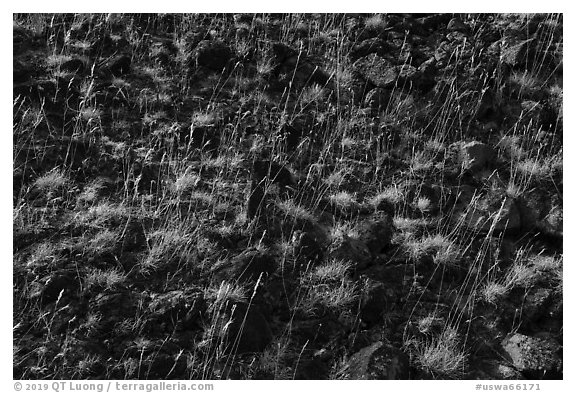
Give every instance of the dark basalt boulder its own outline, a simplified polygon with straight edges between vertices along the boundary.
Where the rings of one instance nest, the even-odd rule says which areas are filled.
[[[424,16],[416,19],[420,24],[423,29],[427,31],[432,31],[432,30],[441,28],[441,26],[447,24],[451,19],[451,14],[434,14],[432,15]]]
[[[300,261],[305,265],[310,262],[314,263],[322,260],[324,255],[324,248],[321,244],[317,236],[312,232],[298,230],[293,233],[292,242],[296,259]]]
[[[195,49],[195,57],[196,65],[204,67],[215,72],[221,72],[230,62],[233,56],[232,50],[227,45],[220,41],[201,40],[197,45]]]
[[[210,154],[214,158],[218,156],[218,151],[221,141],[221,137],[218,128],[211,124],[209,125],[196,125],[192,124],[190,128],[182,130],[181,139],[185,141],[188,140],[191,146],[202,150]]]
[[[383,111],[387,106],[390,101],[391,94],[391,90],[377,87],[369,91],[364,98],[364,105],[374,111],[377,112]]]
[[[291,173],[285,166],[269,160],[255,160],[252,166],[250,195],[248,199],[247,212],[247,217],[250,219],[254,218],[264,206],[265,192],[266,183],[278,184],[284,191],[287,186],[293,186],[297,184]]]
[[[62,63],[59,67],[61,71],[76,73],[83,73],[86,67],[85,63],[81,59],[75,58],[74,58]]]
[[[259,278],[266,279],[278,269],[278,264],[274,256],[270,253],[254,249],[244,251],[238,255],[230,259],[225,260],[216,264],[211,271],[216,280],[232,280],[240,282],[256,282]]]
[[[109,61],[106,68],[110,71],[113,76],[117,77],[131,73],[131,57],[127,55],[121,55],[116,57]]]
[[[225,314],[227,315],[226,322],[229,323],[226,334],[223,339],[226,352],[237,354],[254,353],[263,352],[272,340],[272,333],[269,324],[261,310],[257,305],[243,302],[237,302],[231,305],[229,312]]]
[[[369,55],[374,53],[379,56],[383,56],[391,53],[393,48],[385,41],[376,37],[374,38],[367,39],[353,46],[349,54],[350,58],[355,61],[361,58]]]
[[[198,330],[201,326],[201,313],[205,311],[206,305],[202,293],[194,289],[187,289],[185,290],[175,290],[165,293],[152,295],[148,305],[149,319],[146,325],[151,331],[156,331],[163,329],[167,331],[171,331],[175,328],[186,330]]]
[[[386,88],[392,87],[396,82],[398,78],[398,69],[389,61],[375,54],[371,54],[356,61],[353,65],[355,73],[360,76],[363,80],[368,82],[377,87]]]
[[[514,44],[512,43],[508,45],[502,50],[501,57],[503,63],[511,67],[515,68],[524,66],[528,62],[530,61],[534,54],[536,43],[535,39],[527,39]]]
[[[294,66],[298,60],[299,54],[296,50],[284,44],[276,42],[272,44],[273,61],[277,65],[290,64]]]
[[[364,380],[403,380],[409,378],[409,357],[402,351],[389,344],[379,341],[363,349],[352,356],[348,362],[346,374],[347,379]]]
[[[365,242],[361,239],[349,237],[345,234],[343,234],[334,238],[328,249],[328,257],[334,259],[350,263],[355,270],[362,270],[369,266],[373,259],[369,249]]]
[[[359,229],[359,238],[363,240],[373,256],[376,256],[386,251],[390,247],[393,235],[395,230],[392,217],[385,214],[380,214],[367,220],[360,224]]]
[[[314,84],[324,87],[332,88],[330,81],[331,76],[327,73],[319,65],[312,63],[305,54],[294,49],[286,45],[279,43],[272,43],[273,68],[272,75],[277,81],[281,81],[283,73],[289,80],[283,82],[289,82],[294,84],[300,88]]]
[[[503,340],[502,347],[514,367],[524,374],[527,378],[534,379],[551,379],[562,378],[562,346],[552,338],[541,337],[532,337],[517,333]]]
[[[285,186],[296,185],[294,178],[289,169],[285,166],[272,161],[266,160],[258,160],[253,163],[252,178],[253,180],[260,181],[264,179],[264,178],[268,178],[272,183],[276,183]]]
[[[456,17],[457,18],[452,18],[449,22],[447,26],[447,30],[451,31],[455,31],[464,33],[468,33],[470,29],[469,26],[464,23],[461,19]]]
[[[395,303],[394,294],[394,290],[385,284],[371,279],[367,279],[362,292],[360,310],[360,316],[363,322],[367,324],[370,327],[382,322],[384,315]]]
[[[80,289],[80,282],[76,272],[71,270],[63,271],[44,277],[35,283],[38,285],[30,285],[33,290],[31,296],[40,298],[42,305],[46,305],[58,301],[61,297],[74,295],[73,294]]]

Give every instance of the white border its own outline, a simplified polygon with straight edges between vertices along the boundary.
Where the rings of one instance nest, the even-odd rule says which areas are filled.
[[[210,2],[191,1],[185,5],[182,1],[128,2],[101,0],[96,2],[58,1],[43,2],[35,1],[3,3],[1,7],[9,9],[1,31],[2,48],[11,54],[12,40],[12,23],[8,18],[14,12],[195,12],[401,12],[564,12],[564,55],[565,83],[564,87],[565,173],[572,175],[576,158],[573,152],[575,133],[572,111],[574,107],[573,82],[574,58],[573,45],[575,20],[569,2],[549,1],[513,1],[493,0],[471,1],[417,1],[391,2],[383,0],[375,1],[329,1],[293,0],[282,2],[261,1],[255,2],[240,1]],[[230,381],[224,382],[216,381],[217,391],[235,390],[291,392],[296,389],[312,390],[325,388],[329,384],[330,389],[380,391],[384,389],[392,391],[401,390],[455,392],[474,391],[474,381]],[[5,317],[0,324],[1,344],[1,382],[6,391],[13,391],[12,374],[12,301],[11,281],[12,277],[12,236],[11,217],[12,193],[11,188],[1,194],[2,204],[1,246],[3,261],[0,266],[2,281],[0,296],[2,306],[1,310]],[[565,322],[564,345],[564,381],[540,381],[541,392],[576,392],[574,361],[572,356],[575,343],[572,316],[569,311],[574,302],[574,288],[570,285],[564,285]],[[10,63],[8,58],[1,62],[4,89],[3,104],[1,108],[4,131],[0,133],[2,153],[0,157],[2,161],[2,183],[6,189],[12,182],[11,172],[12,142],[11,132],[12,124],[11,104],[12,98]],[[574,182],[566,175],[566,186],[565,223],[564,278],[569,284],[574,278],[574,255],[572,226],[575,212],[572,203]]]

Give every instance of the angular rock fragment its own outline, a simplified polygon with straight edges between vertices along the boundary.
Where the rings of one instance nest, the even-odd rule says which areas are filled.
[[[505,352],[508,356],[514,367],[524,374],[529,378],[539,378],[557,376],[561,375],[562,371],[562,346],[551,338],[544,338],[532,337],[517,333],[503,340],[502,345]]]
[[[359,351],[348,360],[347,379],[366,380],[399,380],[408,379],[409,375],[409,359],[406,354],[393,346],[379,341]]]

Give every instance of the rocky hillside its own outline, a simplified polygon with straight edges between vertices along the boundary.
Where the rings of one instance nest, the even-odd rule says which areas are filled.
[[[13,30],[13,375],[21,379],[562,379],[563,309],[563,152],[562,15],[553,14],[285,14],[163,15],[15,14]]]

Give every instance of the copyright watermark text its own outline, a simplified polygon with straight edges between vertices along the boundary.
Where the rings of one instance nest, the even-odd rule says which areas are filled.
[[[61,392],[116,392],[120,391],[133,392],[138,392],[183,391],[214,391],[214,385],[210,383],[206,383],[164,382],[123,382],[116,381],[100,382],[62,381],[55,381],[51,382],[14,382],[14,390],[18,392],[22,391],[29,392],[42,392],[49,391],[58,393]]]

